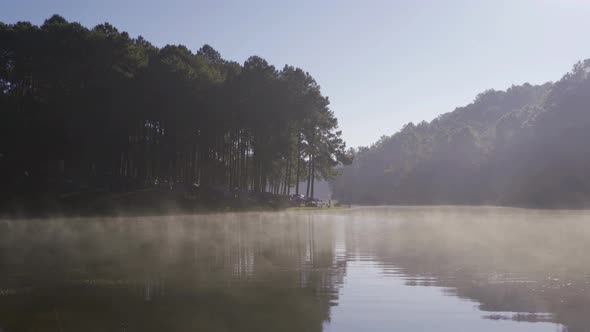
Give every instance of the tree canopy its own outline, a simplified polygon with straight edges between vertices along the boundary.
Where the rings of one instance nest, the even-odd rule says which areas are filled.
[[[302,69],[289,66],[279,70],[259,56],[252,56],[243,64],[223,59],[219,52],[207,44],[195,52],[182,45],[167,45],[159,49],[141,37],[133,38],[106,22],[90,29],[55,14],[39,27],[25,21],[12,24],[0,23],[0,172],[4,195],[33,191],[64,192],[65,186],[114,190],[157,182],[260,191],[287,194],[302,179],[309,178],[312,197],[314,179],[331,179],[335,165],[350,162],[334,115],[314,78]]]
[[[590,165],[590,148],[587,142],[590,138],[590,78],[590,59],[575,65],[572,71],[557,82],[535,86],[528,84],[513,86],[505,91],[488,90],[478,95],[473,103],[442,115],[430,122],[410,123],[392,136],[385,136],[371,146],[354,150],[355,163],[342,169],[343,175],[332,182],[335,198],[348,202],[368,204],[494,204],[551,207],[587,206],[590,201],[590,183],[588,176]]]

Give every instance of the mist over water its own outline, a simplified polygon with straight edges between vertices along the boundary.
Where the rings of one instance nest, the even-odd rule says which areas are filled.
[[[587,255],[590,244],[590,215],[583,211],[555,211],[478,207],[369,207],[327,211],[219,214],[194,216],[0,221],[0,331],[29,331],[360,331],[588,331],[590,324],[590,262]]]

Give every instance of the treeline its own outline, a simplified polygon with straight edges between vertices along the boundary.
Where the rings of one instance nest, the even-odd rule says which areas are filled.
[[[590,99],[590,59],[577,64],[558,82],[535,86],[528,84],[513,86],[505,91],[488,90],[478,95],[473,103],[442,115],[428,123],[408,124],[400,131],[391,136],[385,136],[370,147],[362,147],[355,151],[355,161],[351,166],[342,168],[343,175],[332,182],[335,198],[344,201],[363,204],[490,204],[547,207],[590,207]]]
[[[328,179],[334,175],[334,166],[350,161],[334,115],[314,78],[302,69],[289,66],[279,70],[260,57],[252,56],[243,64],[223,59],[217,51],[206,45],[194,53],[185,46],[168,45],[162,48],[156,47],[141,37],[134,38],[106,23],[90,29],[55,15],[39,26],[26,22],[0,25],[0,184],[5,197],[25,192],[64,192],[88,189],[124,191],[156,184],[173,187],[180,184],[211,188],[215,187],[285,194],[296,192],[314,196],[314,179]],[[299,182],[306,180],[307,188],[299,188]]]

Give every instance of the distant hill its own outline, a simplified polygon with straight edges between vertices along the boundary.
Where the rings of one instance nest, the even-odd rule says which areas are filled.
[[[331,183],[334,199],[360,204],[489,204],[546,207],[590,207],[590,59],[579,63],[559,81],[536,86],[528,84],[513,86],[505,91],[488,90],[478,95],[473,103],[442,115],[430,122],[409,123],[400,131],[390,136],[384,136],[370,147],[356,149],[354,163],[341,169],[342,174]]]

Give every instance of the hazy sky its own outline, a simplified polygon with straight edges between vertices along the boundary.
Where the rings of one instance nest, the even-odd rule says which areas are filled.
[[[324,94],[329,96],[349,146],[369,145],[384,134],[391,135],[409,121],[431,120],[440,114],[471,102],[476,94],[488,88],[504,89],[513,84],[536,83],[559,79],[576,61],[590,57],[590,0],[413,0],[403,1],[293,0],[289,1],[267,0],[190,1],[108,0],[95,1],[73,0],[0,0],[0,21],[7,23],[27,20],[39,25],[54,12],[90,27],[106,21],[134,36],[141,35],[156,45],[183,44],[196,51],[205,43],[212,45],[226,58],[242,62],[250,55],[261,55],[280,69],[285,63],[301,67],[311,73],[321,85]]]

